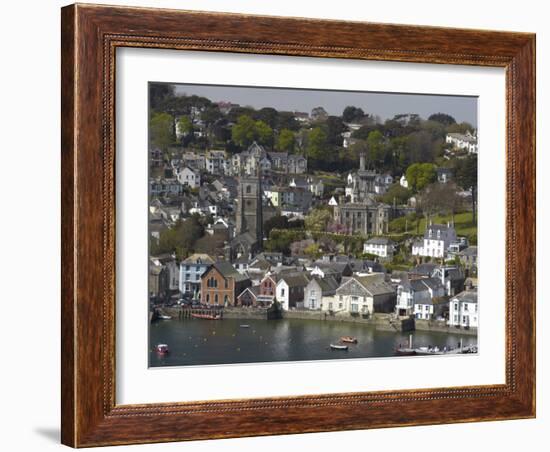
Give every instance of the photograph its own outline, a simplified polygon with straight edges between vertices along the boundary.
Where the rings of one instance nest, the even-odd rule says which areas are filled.
[[[478,98],[474,96],[347,91],[149,82],[148,281],[149,367],[226,364],[477,354],[478,312],[477,174],[478,138]]]

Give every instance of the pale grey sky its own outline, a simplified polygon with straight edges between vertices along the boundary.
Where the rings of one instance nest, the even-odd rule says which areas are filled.
[[[439,112],[451,115],[459,122],[466,121],[477,127],[477,97],[467,96],[453,96],[418,94],[397,94],[389,93],[299,89],[285,88],[245,87],[214,85],[175,84],[177,93],[195,94],[209,98],[212,102],[223,101],[228,101],[242,105],[249,105],[257,109],[264,107],[272,107],[278,110],[311,112],[312,108],[322,106],[330,115],[341,115],[346,106],[351,105],[362,108],[366,113],[378,115],[384,120],[392,117],[397,114],[416,113],[424,118]]]

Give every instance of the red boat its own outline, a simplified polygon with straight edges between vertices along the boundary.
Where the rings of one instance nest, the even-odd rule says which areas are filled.
[[[167,344],[158,344],[156,347],[156,352],[161,355],[165,355],[169,353],[169,349]]]
[[[199,319],[213,320],[217,320],[221,319],[221,317],[218,313],[218,315],[210,314],[196,314],[192,313],[191,316],[191,317]]]

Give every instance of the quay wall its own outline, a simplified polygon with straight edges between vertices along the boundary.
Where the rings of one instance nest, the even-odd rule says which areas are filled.
[[[440,321],[419,319],[415,319],[415,329],[417,330],[439,332],[458,334],[461,334],[471,336],[477,336],[477,328],[473,328],[467,329],[454,327],[446,325],[445,322]]]

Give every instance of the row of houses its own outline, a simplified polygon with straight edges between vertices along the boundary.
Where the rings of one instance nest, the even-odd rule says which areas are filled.
[[[392,313],[396,316],[428,320],[445,318],[449,325],[467,327],[477,327],[477,292],[473,289],[465,291],[465,276],[459,267],[423,263],[407,272],[395,272],[390,276],[381,268],[368,268],[364,265],[352,267],[352,262],[320,260],[306,265],[286,265],[281,253],[266,253],[245,265],[241,262],[217,262],[206,254],[194,254],[177,265],[173,256],[162,256],[151,259],[150,276],[151,296],[160,295],[160,287],[165,284],[165,293],[178,293],[186,299],[211,307],[239,306],[254,307],[270,307],[276,300],[283,310],[301,309],[368,317],[375,313]]]

